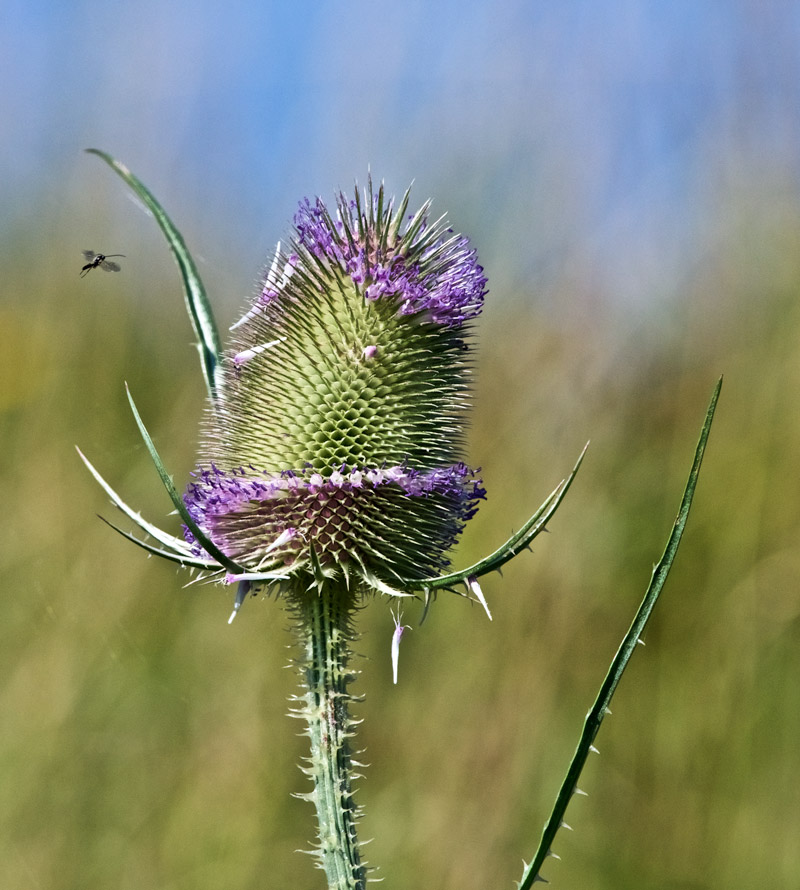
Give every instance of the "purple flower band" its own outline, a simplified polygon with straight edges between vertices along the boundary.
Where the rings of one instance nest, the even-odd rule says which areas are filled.
[[[485,493],[473,470],[461,463],[424,472],[401,466],[378,468],[341,468],[324,475],[312,469],[271,474],[250,468],[225,472],[214,466],[197,470],[184,496],[184,501],[193,520],[233,559],[248,553],[251,568],[277,563],[291,564],[310,542],[322,543],[320,550],[352,554],[351,530],[366,523],[378,526],[385,521],[382,498],[387,504],[398,496],[412,498],[433,498],[440,501],[448,516],[448,537],[455,538],[467,520],[472,517]],[[184,529],[185,538],[199,555],[202,551],[189,529]],[[332,539],[339,536],[339,547],[332,547]]]
[[[449,467],[422,472],[401,466],[372,469],[334,470],[327,477],[314,470],[284,471],[277,475],[241,468],[226,472],[212,465],[210,469],[202,468],[191,474],[198,481],[190,483],[183,499],[189,512],[198,523],[210,515],[233,512],[249,503],[274,500],[290,494],[307,494],[313,496],[320,492],[334,493],[339,490],[355,490],[367,487],[375,489],[382,485],[394,483],[408,496],[417,497],[435,494],[469,503],[485,498],[485,491],[471,469],[461,462]],[[462,518],[469,519],[477,508],[473,505]]]
[[[301,203],[294,219],[298,250],[304,249],[315,258],[337,268],[353,282],[367,300],[391,299],[395,301],[400,315],[419,315],[436,324],[447,327],[458,327],[481,312],[485,298],[487,280],[467,237],[453,235],[452,230],[441,226],[429,229],[427,214],[418,219],[413,232],[401,231],[381,244],[369,239],[376,227],[358,205],[340,193],[338,200],[338,218],[334,220],[319,197],[313,205],[307,198]],[[391,205],[386,210],[386,227],[391,217]],[[276,289],[268,288],[271,297]]]

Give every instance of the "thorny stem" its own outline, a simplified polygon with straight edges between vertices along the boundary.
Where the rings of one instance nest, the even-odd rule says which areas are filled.
[[[351,787],[353,761],[350,748],[353,726],[348,710],[350,698],[347,688],[355,675],[347,669],[350,652],[352,592],[328,581],[321,590],[313,589],[296,593],[292,598],[303,650],[303,660],[300,665],[305,691],[300,700],[304,705],[295,713],[307,721],[311,752],[304,770],[314,783],[314,791],[305,797],[314,802],[318,816],[319,842],[316,854],[327,877],[329,890],[364,890],[366,883],[365,866],[361,863],[356,827],[358,812]]]

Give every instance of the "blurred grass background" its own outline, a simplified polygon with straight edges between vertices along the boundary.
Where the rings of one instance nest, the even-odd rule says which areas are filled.
[[[725,385],[684,544],[647,634],[628,671],[581,785],[591,796],[575,800],[545,876],[563,888],[794,888],[800,885],[800,551],[799,547],[800,252],[797,13],[791,3],[682,5],[567,2],[553,9],[506,1],[489,14],[450,5],[318,4],[299,14],[281,6],[135,5],[10,5],[1,36],[4,61],[0,310],[0,568],[0,886],[24,890],[183,890],[322,887],[304,848],[314,831],[311,808],[290,795],[308,789],[296,768],[306,744],[286,714],[295,685],[286,617],[276,602],[249,602],[229,628],[230,591],[184,584],[188,578],[128,545],[95,518],[116,517],[72,450],[77,443],[123,496],[155,522],[176,524],[126,405],[125,379],[177,482],[191,470],[204,393],[175,269],[156,228],[102,163],[79,150],[97,144],[129,164],[163,202],[198,257],[223,329],[232,321],[301,196],[346,187],[368,167],[398,192],[414,177],[417,201],[429,196],[478,246],[492,289],[482,321],[469,461],[481,467],[489,496],[453,557],[460,567],[497,545],[539,505],[591,438],[587,460],[544,540],[483,586],[494,616],[442,595],[424,626],[404,636],[398,687],[390,684],[388,607],[378,600],[365,607],[357,659],[367,778],[359,788],[368,857],[389,887],[481,888],[512,885],[535,846],[593,696],[637,605],[672,524],[712,387],[722,372]],[[78,276],[83,248],[126,254],[122,274]]]

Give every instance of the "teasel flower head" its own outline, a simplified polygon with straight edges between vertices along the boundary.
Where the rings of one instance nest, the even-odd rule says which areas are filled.
[[[400,594],[405,579],[433,577],[448,567],[447,553],[485,493],[475,472],[463,463],[465,416],[470,401],[471,327],[484,302],[487,280],[467,239],[452,232],[443,219],[430,221],[428,204],[408,215],[408,192],[397,206],[369,181],[365,192],[339,196],[331,209],[319,199],[300,203],[288,249],[278,248],[252,304],[232,329],[232,344],[217,369],[216,388],[203,428],[197,468],[183,498],[196,527],[246,573],[235,575],[278,584],[340,579],[361,589]],[[207,557],[202,544],[188,527],[185,537],[196,557]]]
[[[301,202],[286,250],[279,245],[251,305],[232,329],[232,346],[224,351],[205,289],[181,235],[150,191],[123,165],[102,151],[91,149],[116,170],[155,217],[177,261],[209,396],[196,469],[182,496],[175,486],[129,392],[132,413],[167,493],[184,524],[184,537],[166,533],[128,505],[81,453],[81,458],[117,508],[145,533],[146,539],[112,526],[146,551],[200,572],[199,578],[237,583],[232,620],[248,594],[263,590],[286,594],[297,637],[302,691],[291,714],[305,721],[311,749],[303,768],[314,790],[304,796],[316,806],[318,825],[317,861],[335,890],[363,890],[368,876],[357,840],[351,744],[356,724],[349,716],[353,622],[360,596],[371,591],[396,596],[424,595],[425,611],[439,589],[459,593],[490,610],[477,578],[503,567],[544,530],[570,486],[581,460],[534,514],[503,545],[473,565],[450,573],[447,553],[485,495],[478,475],[463,462],[466,414],[470,400],[472,323],[483,307],[487,280],[467,239],[452,232],[443,218],[431,220],[428,203],[409,215],[407,192],[397,206],[369,181],[364,192],[338,196],[330,209],[321,200]],[[403,626],[399,608],[395,611],[391,655],[395,683]]]
[[[363,193],[356,188],[352,198],[340,193],[330,209],[321,199],[301,201],[287,249],[277,248],[252,301],[232,330],[232,345],[224,351],[205,289],[181,234],[150,191],[128,168],[100,150],[88,149],[108,163],[153,214],[177,261],[209,396],[196,471],[181,497],[160,457],[129,391],[128,397],[137,424],[162,481],[184,525],[183,538],[164,532],[126,504],[82,453],[82,459],[113,502],[146,536],[145,540],[113,524],[117,531],[150,553],[200,571],[199,577],[238,583],[232,619],[249,592],[337,591],[353,608],[356,594],[371,590],[396,596],[424,595],[425,611],[438,591],[449,590],[481,604],[491,618],[478,578],[500,569],[544,530],[572,483],[584,455],[539,508],[502,546],[467,568],[449,572],[447,553],[485,495],[478,475],[463,462],[466,414],[470,403],[472,324],[483,308],[487,280],[467,239],[451,231],[443,217],[431,220],[429,202],[410,214],[408,191],[397,205],[369,180]]]

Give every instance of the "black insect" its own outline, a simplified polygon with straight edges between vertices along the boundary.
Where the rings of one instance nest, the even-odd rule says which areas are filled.
[[[91,270],[99,267],[107,271],[119,272],[121,268],[119,264],[110,261],[108,257],[123,257],[126,255],[105,255],[89,250],[83,250],[83,255],[88,262],[83,266],[80,273],[80,277],[84,277]]]

